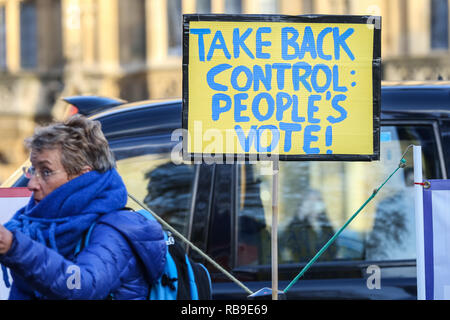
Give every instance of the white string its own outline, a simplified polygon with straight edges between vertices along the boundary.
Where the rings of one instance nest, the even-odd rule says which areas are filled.
[[[144,204],[135,198],[135,197],[128,193],[128,196],[140,206],[144,209],[150,213],[167,229],[180,239],[187,244],[215,267],[227,276],[231,280],[237,284],[249,294],[253,294],[253,292],[241,282],[237,279],[231,274],[217,263],[200,249],[197,247],[186,238],[174,228],[171,226],[158,215],[150,209]]]

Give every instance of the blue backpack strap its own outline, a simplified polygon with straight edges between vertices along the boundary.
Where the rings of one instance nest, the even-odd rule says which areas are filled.
[[[78,255],[81,250],[89,244],[89,240],[92,232],[96,224],[96,222],[94,222],[89,228],[85,236],[81,238],[80,239],[75,249],[74,256]]]
[[[136,212],[140,214],[144,217],[148,219],[148,220],[152,220],[156,221],[155,217],[153,217],[153,215],[147,211],[142,209],[140,210],[134,212]]]
[[[185,255],[186,265],[187,265],[187,269],[189,280],[190,292],[192,301],[193,300],[199,300],[197,285],[195,279],[196,279],[194,273],[194,272],[188,257],[189,256]]]
[[[191,265],[194,272],[196,284],[197,286],[197,291],[199,300],[208,300],[212,299],[211,290],[212,292],[212,287],[211,278],[209,272],[203,264],[197,262],[191,261]]]
[[[166,257],[166,265],[163,274],[163,276],[159,278],[157,282],[152,285],[150,289],[149,298],[151,300],[176,300],[177,298],[178,287],[177,270],[175,262],[167,250]]]

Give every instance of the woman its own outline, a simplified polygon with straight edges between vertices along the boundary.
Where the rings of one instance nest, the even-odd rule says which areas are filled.
[[[115,161],[98,122],[77,115],[62,123],[57,123],[37,130],[33,136],[26,140],[32,166],[24,171],[29,180],[28,187],[32,194],[29,203],[17,212],[4,227],[0,225],[0,263],[10,269],[14,281],[10,293],[10,299],[148,299],[150,284],[161,276],[165,261],[166,246],[162,230],[158,223],[146,219],[134,212],[123,209],[127,201],[127,193],[124,183],[115,168]],[[89,244],[83,248],[83,239],[90,232]]]

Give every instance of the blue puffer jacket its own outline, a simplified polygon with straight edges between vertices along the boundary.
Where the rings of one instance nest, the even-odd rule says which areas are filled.
[[[36,298],[35,291],[42,295],[38,298],[57,299],[105,299],[109,298],[129,300],[134,299],[147,299],[149,294],[149,285],[161,276],[165,261],[166,246],[160,225],[154,221],[149,221],[136,212],[122,211],[105,215],[97,222],[90,236],[89,245],[82,250],[78,256],[68,260],[55,251],[27,237],[19,231],[13,231],[14,239],[11,249],[2,257],[1,261],[13,270],[14,282],[12,286],[9,299],[31,299]],[[79,285],[75,282],[79,279]]]
[[[0,263],[10,269],[13,280],[9,299],[108,299],[148,299],[150,285],[160,277],[164,269],[167,247],[162,229],[158,222],[146,219],[138,213],[122,209],[126,203],[127,197],[126,188],[117,172],[113,169],[104,173],[93,171],[84,174],[66,183],[53,191],[37,204],[31,198],[27,206],[19,210],[5,226],[13,233],[13,244],[6,254],[0,255]],[[77,255],[76,246],[82,241],[92,225],[94,225],[87,244]]]

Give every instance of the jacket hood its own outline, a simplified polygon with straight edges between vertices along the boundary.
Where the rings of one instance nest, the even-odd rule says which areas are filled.
[[[155,220],[149,220],[136,212],[127,210],[123,210],[105,215],[97,222],[109,225],[119,231],[123,237],[127,240],[131,248],[143,265],[145,269],[146,278],[149,283],[153,283],[162,276],[166,261],[167,246],[161,225]]]

